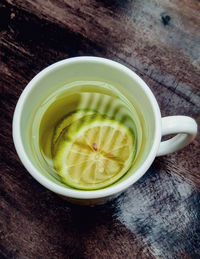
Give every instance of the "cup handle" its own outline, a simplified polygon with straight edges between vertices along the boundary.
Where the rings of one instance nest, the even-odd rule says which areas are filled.
[[[181,149],[190,143],[195,137],[197,133],[197,124],[195,120],[190,117],[184,116],[170,116],[166,117],[162,117],[162,136],[168,135],[171,134],[176,134],[177,132],[177,135],[168,140],[164,141],[161,142],[156,156],[159,156],[166,155],[179,150]]]

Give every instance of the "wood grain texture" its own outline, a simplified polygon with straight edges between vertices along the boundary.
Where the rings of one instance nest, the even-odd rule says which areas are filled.
[[[112,0],[108,1],[98,0],[0,0],[0,70],[1,102],[0,106],[1,124],[0,225],[0,258],[30,259],[35,258],[131,258],[200,258],[200,156],[199,152],[200,136],[198,135],[194,142],[181,151],[168,156],[157,158],[145,176],[114,201],[106,205],[95,208],[84,208],[71,205],[39,185],[26,171],[17,157],[12,140],[12,117],[16,103],[24,87],[41,69],[54,62],[68,57],[84,55],[92,55],[110,58],[128,66],[143,78],[156,96],[163,116],[181,114],[194,117],[200,124],[200,15],[200,2],[196,0],[148,0]]]

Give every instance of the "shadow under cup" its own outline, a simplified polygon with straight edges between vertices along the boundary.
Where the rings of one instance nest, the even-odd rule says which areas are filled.
[[[141,79],[134,74],[135,78],[130,75],[130,70],[123,66],[115,62],[98,58],[100,59],[84,58],[86,59],[80,58],[79,60],[75,59],[70,62],[61,61],[54,64],[40,72],[29,84],[24,91],[26,94],[21,111],[20,122],[20,133],[22,144],[28,159],[41,175],[59,186],[69,189],[77,190],[62,183],[55,171],[43,158],[39,146],[39,134],[40,124],[43,115],[48,107],[45,103],[48,104],[49,97],[55,92],[72,82],[79,81],[93,81],[104,82],[115,87],[115,91],[119,93],[118,97],[121,99],[126,98],[129,102],[134,110],[138,120],[136,124],[137,131],[140,131],[138,143],[137,155],[132,166],[126,174],[118,181],[114,184],[116,185],[128,178],[137,173],[137,169],[141,166],[146,159],[152,147],[155,136],[155,116],[152,104],[143,88],[140,85],[140,81],[144,83]],[[36,116],[38,112],[38,109],[43,109],[40,116]],[[110,188],[109,186],[104,189]]]

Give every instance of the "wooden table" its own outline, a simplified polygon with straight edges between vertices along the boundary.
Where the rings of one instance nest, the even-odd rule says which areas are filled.
[[[0,258],[31,259],[68,258],[72,259],[107,258],[117,259],[150,258],[200,258],[200,156],[199,151],[200,137],[198,136],[193,143],[181,151],[168,156],[157,158],[145,176],[114,201],[102,206],[90,208],[71,205],[43,187],[30,176],[20,162],[13,145],[12,136],[12,117],[17,100],[27,83],[42,69],[56,61],[73,56],[90,55],[105,57],[118,61],[132,69],[144,79],[157,98],[163,116],[180,114],[191,116],[200,121],[200,2],[196,0],[148,0],[108,0],[0,0],[0,47],[1,123],[0,224]]]

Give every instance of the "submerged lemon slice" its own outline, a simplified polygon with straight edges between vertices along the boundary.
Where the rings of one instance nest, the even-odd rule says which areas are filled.
[[[67,116],[59,122],[56,128],[55,128],[52,140],[52,144],[53,150],[52,148],[52,153],[55,153],[58,145],[61,140],[64,133],[65,133],[65,129],[71,125],[73,123],[77,121],[86,116],[90,115],[94,115],[95,113],[95,111],[80,110],[76,112],[75,112],[70,115]]]
[[[115,182],[128,171],[133,161],[136,151],[136,142],[133,133],[124,125],[117,121],[106,118],[100,118],[89,122],[90,123],[83,123],[80,128],[74,127],[75,130],[69,127],[65,134],[65,138],[60,142],[54,157],[54,165],[56,170],[66,184],[79,189],[83,189],[87,190],[103,188]]]

